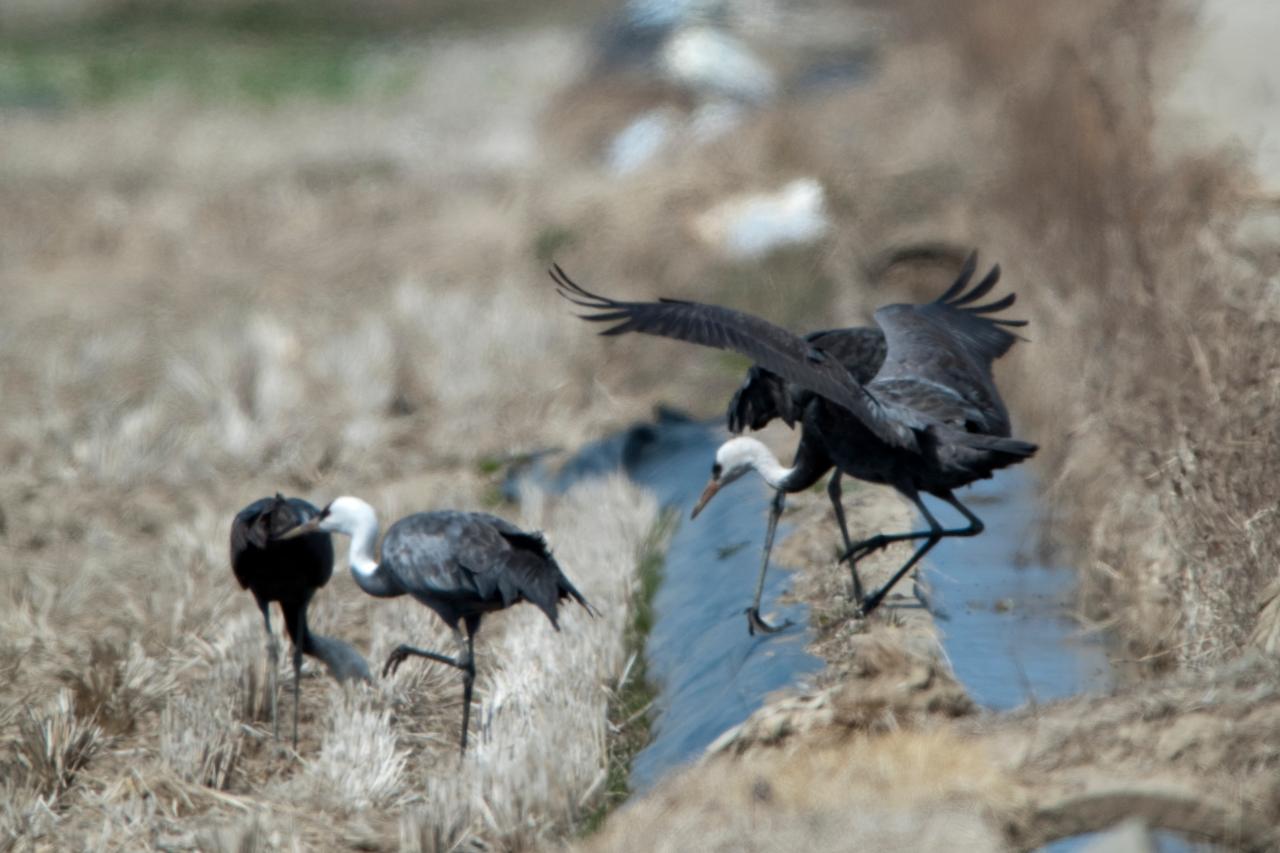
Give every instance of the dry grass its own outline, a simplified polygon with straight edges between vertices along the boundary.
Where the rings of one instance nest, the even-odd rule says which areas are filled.
[[[1003,840],[987,824],[988,802],[1009,802],[1015,789],[982,748],[944,730],[906,731],[860,739],[838,746],[760,752],[740,758],[716,758],[663,783],[642,801],[619,813],[598,836],[580,845],[583,850],[682,850],[695,837],[700,850],[853,849],[879,851],[950,848],[978,851],[1004,850]]]
[[[1178,3],[1116,3],[1101,1],[1020,15],[1015,31],[1001,2],[974,2],[964,14],[933,16],[935,37],[954,51],[975,109],[994,109],[995,123],[984,134],[997,154],[996,171],[977,201],[1015,281],[1027,281],[1035,342],[1020,359],[1020,379],[1012,382],[1023,429],[1037,436],[1050,477],[1056,540],[1067,543],[1083,570],[1089,616],[1115,626],[1136,659],[1158,665],[1212,666],[1239,651],[1256,619],[1262,591],[1276,576],[1275,454],[1269,453],[1280,395],[1274,300],[1266,266],[1242,253],[1234,237],[1249,183],[1232,154],[1187,150],[1156,135],[1163,94],[1185,57],[1187,9]]]
[[[493,487],[481,461],[553,443],[573,443],[645,404],[595,405],[580,389],[591,384],[582,335],[565,334],[564,312],[528,281],[535,264],[528,202],[507,206],[500,199],[529,191],[532,115],[575,65],[574,39],[547,31],[437,46],[415,89],[399,103],[316,104],[258,113],[234,105],[188,110],[165,94],[52,116],[14,114],[3,170],[3,270],[8,296],[0,340],[7,412],[0,434],[4,618],[0,623],[6,801],[0,833],[26,845],[239,849],[419,845],[424,837],[521,847],[568,832],[602,794],[609,689],[620,674],[634,567],[657,515],[651,501],[617,482],[590,484],[560,500],[528,496],[523,522],[544,527],[567,571],[605,615],[566,612],[558,634],[534,611],[490,619],[481,635],[475,745],[461,765],[455,755],[461,691],[456,672],[412,666],[376,690],[336,687],[309,661],[303,671],[299,756],[272,742],[262,619],[226,570],[226,528],[236,508],[276,488],[323,498],[350,491],[370,497],[387,520],[421,508],[487,506]],[[313,603],[312,628],[353,641],[375,664],[403,640],[448,648],[448,631],[413,601],[378,602],[361,594],[343,573]],[[282,654],[280,712],[284,732],[292,715],[290,667]],[[459,83],[506,92],[482,106],[458,93]],[[300,150],[301,122],[315,121],[311,154]]]
[[[540,273],[549,251],[585,281],[617,295],[682,295],[752,308],[802,329],[864,320],[871,305],[933,290],[943,272],[868,282],[863,271],[886,247],[927,239],[979,244],[1020,294],[1035,339],[1001,366],[1020,432],[1039,442],[1056,536],[1079,559],[1092,616],[1116,627],[1137,658],[1208,666],[1244,644],[1279,558],[1273,488],[1277,361],[1273,257],[1241,250],[1236,229],[1249,184],[1229,156],[1170,156],[1157,144],[1159,96],[1185,21],[1178,6],[1105,0],[1016,11],[998,0],[955,5],[897,3],[883,13],[894,34],[873,83],[783,101],[748,116],[730,138],[673,151],[653,167],[615,181],[598,169],[599,146],[632,112],[603,108],[622,98],[687,106],[688,95],[580,79],[582,33],[543,28],[397,45],[396,61],[412,70],[402,92],[375,99],[196,104],[163,89],[68,112],[5,111],[0,146],[0,382],[7,412],[0,426],[0,706],[5,734],[2,827],[28,844],[233,848],[374,846],[443,850],[474,839],[518,848],[556,838],[587,812],[602,783],[607,690],[619,673],[630,569],[654,508],[616,483],[555,502],[525,501],[526,522],[543,525],[568,571],[606,614],[594,622],[571,612],[558,636],[533,612],[487,622],[480,651],[481,736],[460,773],[452,749],[460,713],[455,673],[410,666],[376,691],[347,693],[305,669],[300,759],[270,742],[261,619],[226,571],[225,528],[236,508],[276,489],[315,496],[362,493],[389,519],[423,507],[484,505],[494,486],[481,461],[548,445],[572,446],[665,400],[712,413],[738,380],[737,366],[650,340],[598,342],[553,299]],[[690,223],[722,197],[809,176],[823,182],[835,228],[827,242],[736,266],[700,241]],[[343,575],[315,601],[313,627],[351,640],[375,662],[408,636],[427,646],[449,639],[431,615],[411,602],[366,600]],[[1256,625],[1261,645],[1278,629]]]
[[[225,840],[235,815],[256,815],[243,833],[270,833],[306,847],[365,842],[381,845],[443,826],[451,827],[445,848],[474,839],[521,849],[553,834],[565,834],[593,805],[607,771],[606,728],[609,687],[623,670],[623,630],[635,581],[634,568],[657,516],[653,502],[616,479],[587,482],[556,502],[531,494],[524,521],[545,528],[563,565],[603,615],[597,619],[576,608],[565,613],[558,634],[530,607],[490,620],[481,636],[477,690],[482,705],[472,748],[460,764],[456,752],[460,686],[455,672],[441,667],[411,667],[378,689],[337,686],[315,673],[303,683],[303,738],[298,758],[270,740],[260,624],[248,600],[241,615],[188,636],[162,660],[139,658],[112,687],[95,687],[105,698],[95,711],[77,706],[71,689],[63,689],[46,710],[6,709],[17,730],[4,744],[12,796],[5,814],[5,831],[45,842],[112,845],[140,839],[151,845],[203,827],[233,848],[247,842]],[[371,660],[381,660],[395,642],[443,643],[446,633],[421,606],[406,601],[384,604],[361,595],[343,578],[348,594],[319,613],[317,628],[352,635],[357,624],[369,625]],[[128,675],[132,671],[149,671],[166,693],[141,701]],[[162,792],[169,806],[140,820],[138,809]],[[201,597],[226,597],[222,585],[192,592]],[[280,703],[283,728],[292,710],[286,689]],[[115,725],[120,734],[109,738],[95,720]]]

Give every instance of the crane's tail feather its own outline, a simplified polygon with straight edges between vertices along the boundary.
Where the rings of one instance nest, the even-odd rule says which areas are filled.
[[[565,575],[552,555],[540,533],[506,534],[508,541],[520,541],[523,546],[513,550],[505,557],[505,570],[496,579],[498,589],[506,607],[522,599],[535,605],[544,613],[555,629],[559,631],[558,616],[559,602],[567,598],[575,600],[593,616],[599,615],[582,594]]]
[[[984,436],[974,436],[976,441],[967,442],[970,446],[1023,459],[1032,457],[1038,450],[1038,445],[1030,442],[1008,437]]]
[[[570,597],[585,609],[590,616],[594,618],[600,616],[599,611],[589,603],[585,597],[577,589],[562,573],[559,579],[560,597],[563,598]]]
[[[340,639],[308,633],[308,646],[303,649],[304,653],[323,662],[333,677],[340,682],[359,680],[371,683],[373,679],[365,658],[350,645]]]

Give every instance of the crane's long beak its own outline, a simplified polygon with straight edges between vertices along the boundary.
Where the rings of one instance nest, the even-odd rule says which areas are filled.
[[[315,516],[309,520],[290,529],[284,533],[272,538],[276,541],[291,539],[317,531],[322,520],[321,516]]]
[[[691,513],[690,519],[695,519],[705,506],[720,489],[724,483],[721,479],[712,478],[705,487]]]

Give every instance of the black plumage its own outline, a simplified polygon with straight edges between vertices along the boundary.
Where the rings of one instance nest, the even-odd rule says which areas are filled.
[[[584,319],[615,323],[601,334],[646,333],[738,352],[754,360],[756,367],[797,388],[782,395],[783,405],[803,426],[796,464],[776,486],[786,492],[810,487],[833,463],[840,473],[894,487],[918,507],[930,530],[880,535],[847,546],[844,557],[850,560],[854,595],[864,613],[872,612],[896,582],[943,537],[977,535],[983,528],[981,521],[954,497],[953,490],[1032,456],[1036,445],[1012,438],[1008,415],[993,381],[990,365],[1018,340],[1010,330],[1026,323],[993,316],[1014,304],[1014,294],[978,305],[1000,279],[998,266],[970,288],[977,257],[971,254],[954,284],[932,303],[885,305],[874,314],[887,345],[884,360],[869,383],[861,381],[832,351],[752,315],[719,306],[669,299],[652,302],[623,302],[594,294],[573,283],[557,265],[551,272],[563,297],[594,312]],[[890,542],[924,538],[925,542],[882,588],[864,598],[856,571],[857,560]],[[920,499],[920,492],[935,495],[955,507],[970,523],[965,529],[943,529]],[[757,422],[755,395],[749,403],[731,411],[731,420]],[[837,475],[829,489],[847,543]],[[721,465],[717,464],[703,502],[715,493]]]
[[[761,562],[752,603],[746,610],[749,633],[772,633],[786,627],[789,622],[776,626],[768,624],[760,614],[760,605],[777,525],[783,512],[787,493],[803,491],[834,467],[820,439],[807,434],[803,427],[804,412],[816,397],[814,393],[758,365],[749,368],[744,382],[731,398],[726,415],[728,430],[735,434],[762,429],[778,417],[790,427],[802,424],[801,437],[793,463],[794,478],[787,489],[777,488],[771,502]],[[877,327],[852,327],[814,332],[805,336],[806,342],[838,361],[858,382],[865,384],[872,380],[884,361],[887,348],[884,333]],[[840,469],[836,468],[828,484],[828,494],[838,519],[845,549],[851,548],[841,502]]]
[[[742,385],[732,397],[726,415],[727,427],[733,434],[762,429],[775,419],[781,419],[791,428],[801,420],[805,407],[814,395],[806,389],[786,381],[776,374],[758,365],[749,368]],[[838,361],[859,383],[869,383],[883,363],[887,349],[884,334],[878,327],[852,327],[848,328],[813,332],[805,336],[805,341]]]
[[[277,648],[270,622],[270,603],[279,602],[288,635],[293,645],[294,683],[294,723],[293,744],[297,747],[299,682],[302,655],[306,654],[324,662],[334,677],[341,681],[352,678],[370,679],[367,664],[359,653],[340,640],[314,634],[307,626],[306,610],[315,592],[329,582],[333,570],[334,552],[329,535],[320,533],[285,541],[274,538],[319,514],[319,509],[299,498],[286,498],[278,493],[274,497],[262,498],[242,509],[233,520],[230,536],[230,556],[233,573],[241,587],[252,591],[262,613],[267,634],[270,666],[273,731],[278,733],[276,696]]]
[[[484,614],[527,601],[538,607],[558,631],[558,602],[570,597],[592,613],[590,605],[564,574],[541,533],[525,531],[496,516],[481,512],[441,511],[417,513],[395,521],[382,540],[380,560],[375,555],[378,522],[373,508],[359,498],[339,497],[307,523],[285,535],[303,538],[315,530],[343,533],[352,537],[350,564],[355,581],[368,593],[378,597],[411,596],[435,612],[458,636],[460,652],[457,658],[403,644],[392,651],[384,666],[384,674],[393,673],[408,656],[419,656],[454,666],[464,673],[464,702],[461,745],[465,752],[474,675],[474,638]]]

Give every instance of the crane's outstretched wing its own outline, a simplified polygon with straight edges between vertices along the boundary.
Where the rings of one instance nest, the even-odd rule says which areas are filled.
[[[994,266],[981,281],[966,291],[977,265],[976,252],[970,255],[956,281],[938,299],[926,304],[884,306],[875,312],[875,320],[885,334],[887,349],[885,360],[874,381],[873,389],[918,387],[922,395],[932,395],[939,404],[945,404],[948,394],[957,397],[969,411],[964,418],[980,431],[996,435],[1009,433],[1008,416],[992,378],[992,362],[1007,352],[1020,337],[1008,330],[1026,325],[1026,321],[992,316],[1015,304],[1015,293],[982,305],[972,304],[986,296],[1000,279],[1000,266]],[[892,398],[925,414],[934,414],[898,393]]]
[[[639,332],[737,352],[780,377],[817,394],[852,413],[885,443],[895,446],[914,447],[916,442],[910,427],[887,413],[882,405],[838,361],[795,334],[755,316],[719,306],[669,299],[652,302],[624,302],[593,294],[572,281],[557,264],[550,270],[561,296],[575,304],[599,313],[579,315],[586,320],[617,323],[600,333],[606,335]]]

